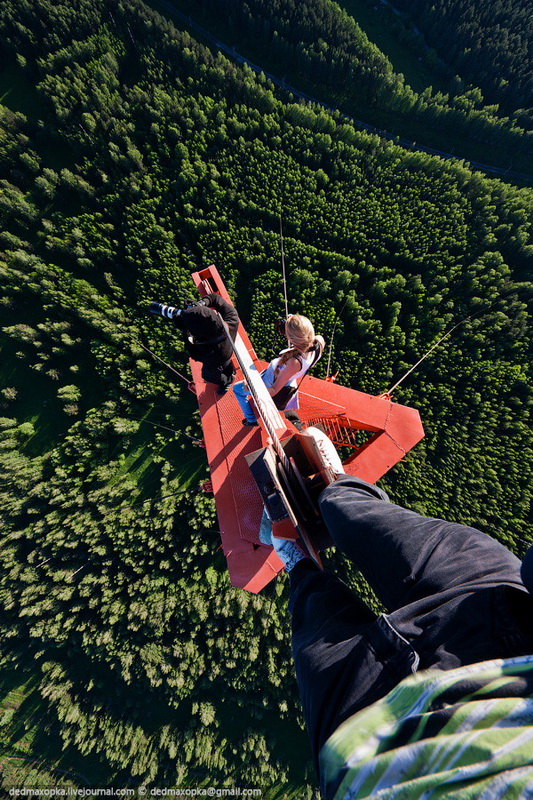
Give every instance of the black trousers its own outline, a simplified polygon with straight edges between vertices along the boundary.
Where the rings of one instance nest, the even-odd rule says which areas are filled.
[[[391,503],[383,490],[348,475],[327,487],[320,497],[320,509],[334,543],[361,570],[388,612],[377,617],[338,577],[322,571],[308,558],[298,563],[290,573],[293,654],[300,694],[316,767],[321,746],[345,719],[387,694],[406,676],[419,669],[436,668],[445,670],[489,659],[511,657],[533,652],[533,601],[520,580],[520,560],[494,539],[475,529],[437,519],[426,518]]]
[[[235,372],[232,362],[230,360],[219,366],[203,365],[202,370],[202,378],[207,382],[213,383],[223,387],[230,385],[234,378]]]

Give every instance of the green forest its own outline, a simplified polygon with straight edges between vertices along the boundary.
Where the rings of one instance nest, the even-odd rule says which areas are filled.
[[[395,5],[406,12],[422,30],[427,39],[443,59],[466,79],[482,89],[489,102],[500,103],[512,113],[517,111],[522,125],[533,128],[533,74],[531,68],[531,56],[533,45],[533,23],[530,4],[525,0],[498,0],[494,3],[487,0],[438,0],[430,5],[419,0],[397,0]]]
[[[488,104],[476,82],[465,80],[441,60],[433,48],[429,48],[404,15],[399,15],[389,6],[378,8],[381,0],[343,0],[340,6],[332,0],[309,0],[303,5],[295,0],[253,0],[240,4],[224,0],[151,0],[155,8],[178,8],[218,34],[220,38],[273,73],[306,90],[313,96],[357,119],[402,138],[406,137],[424,146],[459,154],[468,159],[509,169],[518,169],[531,177],[531,156],[533,152],[533,133],[528,115],[516,105],[509,110],[501,110],[498,103]],[[394,68],[391,62],[368,37],[352,14],[360,13],[369,21],[369,14],[377,17],[370,27],[378,32],[382,25],[390,28],[396,47],[411,48],[421,55],[410,64],[408,77]],[[431,68],[436,83],[415,92],[409,82],[419,70],[422,58]]]
[[[196,293],[189,273],[215,262],[259,354],[268,360],[277,346],[273,322],[283,309],[279,227],[282,214],[290,309],[308,315],[332,349],[332,369],[342,384],[376,395],[386,390],[448,329],[459,326],[399,388],[395,398],[420,410],[426,438],[380,482],[396,501],[422,513],[475,525],[522,555],[532,539],[528,525],[533,447],[530,425],[533,190],[483,176],[460,161],[446,161],[357,130],[342,114],[298,101],[246,66],[239,66],[138,0],[5,0],[0,9],[0,213],[1,392],[0,397],[0,738],[3,754],[1,786],[258,786],[267,800],[311,800],[316,786],[292,668],[286,575],[256,596],[231,588],[219,540],[214,502],[199,486],[209,477],[196,401],[183,382],[145,352],[144,344],[184,374],[189,374],[182,342],[171,325],[145,311],[152,299],[179,304]],[[329,552],[326,563],[366,596],[364,582],[338,554]],[[371,48],[374,60],[364,68],[377,88],[382,56]],[[326,358],[313,374],[325,376]]]

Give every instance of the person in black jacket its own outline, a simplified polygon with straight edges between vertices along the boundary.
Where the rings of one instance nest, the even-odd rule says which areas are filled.
[[[191,359],[203,363],[202,378],[206,381],[217,385],[219,393],[223,394],[228,389],[234,378],[235,372],[231,359],[232,351],[231,341],[235,340],[239,324],[239,319],[236,308],[216,293],[210,293],[198,302],[192,302],[184,309],[180,309],[158,303],[151,303],[150,311],[169,317],[182,332],[185,345]]]

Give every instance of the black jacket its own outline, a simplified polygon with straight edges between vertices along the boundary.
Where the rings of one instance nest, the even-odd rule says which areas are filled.
[[[195,305],[183,311],[176,320],[183,333],[186,348],[191,358],[202,363],[207,366],[215,367],[222,366],[228,362],[232,354],[232,348],[227,336],[222,320],[226,323],[232,340],[235,340],[239,323],[239,318],[235,308],[216,293],[206,295],[203,299],[204,304]]]

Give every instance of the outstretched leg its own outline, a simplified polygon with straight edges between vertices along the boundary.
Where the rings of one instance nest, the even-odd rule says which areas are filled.
[[[386,494],[376,487],[352,476],[346,476],[329,485],[320,496],[320,509],[333,541],[365,576],[383,604],[390,612],[423,598],[466,587],[480,589],[505,584],[524,591],[520,576],[521,561],[500,543],[476,529],[438,519],[427,518],[389,502]]]
[[[533,613],[532,599],[526,592],[519,575],[520,562],[500,544],[475,529],[436,519],[429,519],[390,503],[383,490],[347,475],[326,487],[320,498],[321,511],[334,542],[365,575],[392,614],[377,616],[335,576],[320,571],[310,559],[301,560],[290,570],[291,594],[289,606],[293,620],[293,652],[297,677],[315,764],[325,740],[350,716],[386,695],[405,677],[419,668],[436,667],[443,670],[492,658],[508,657],[532,651],[533,641],[530,623]]]

